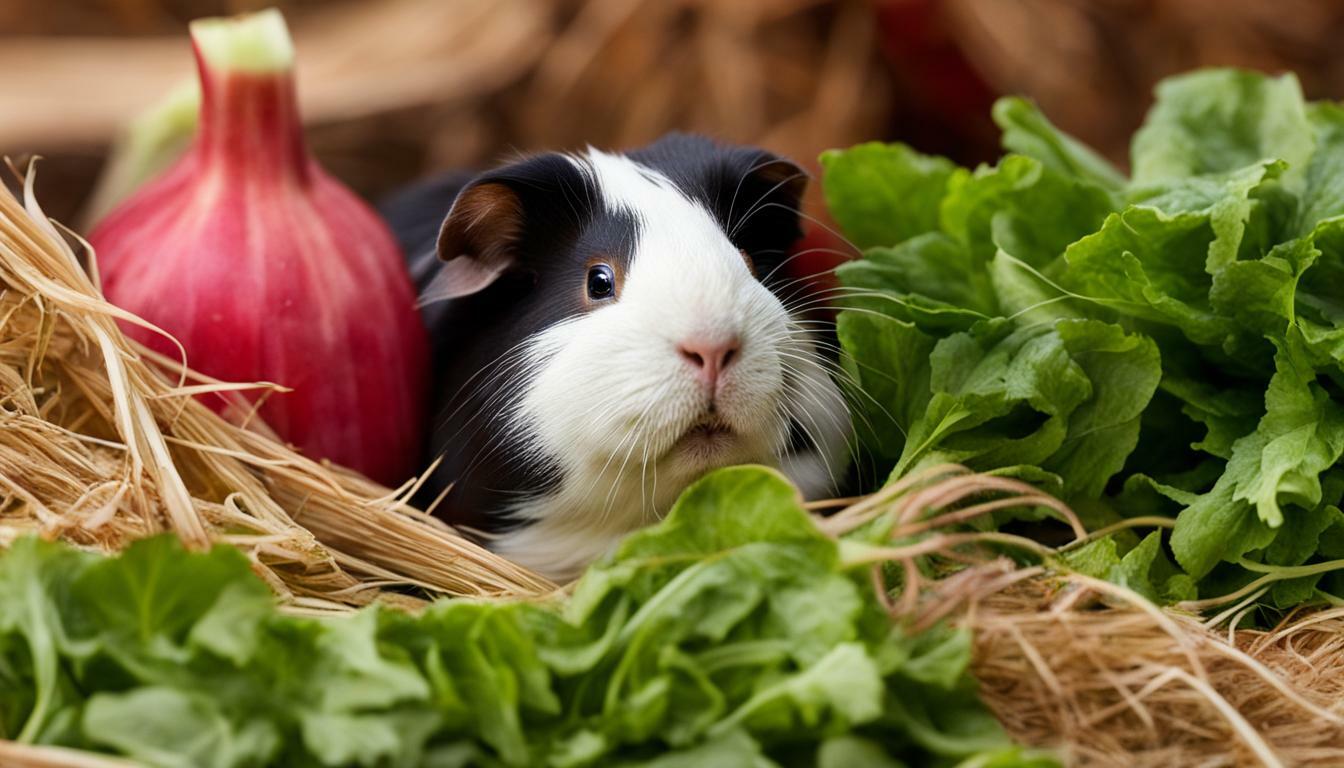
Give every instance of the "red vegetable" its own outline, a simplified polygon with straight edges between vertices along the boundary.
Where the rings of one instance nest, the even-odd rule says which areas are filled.
[[[791,249],[785,272],[789,278],[806,283],[811,291],[831,291],[840,285],[833,272],[837,267],[859,256],[858,252],[831,229],[820,224],[812,224]]]
[[[201,127],[184,157],[107,216],[91,233],[108,298],[169,332],[183,344],[193,369],[232,382],[272,381],[294,390],[269,395],[259,413],[271,428],[312,457],[325,457],[387,483],[400,482],[414,472],[422,439],[428,343],[399,248],[377,215],[320,167],[307,150],[298,113],[293,74],[293,50],[282,16],[274,10],[240,18],[203,20],[190,25],[202,89]],[[177,348],[162,337],[130,326],[126,331],[156,350],[176,357]]]

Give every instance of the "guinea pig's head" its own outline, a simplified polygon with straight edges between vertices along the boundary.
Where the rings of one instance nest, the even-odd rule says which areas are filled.
[[[426,298],[455,298],[492,291],[513,344],[476,375],[495,382],[492,406],[484,421],[508,447],[493,459],[544,468],[532,488],[520,488],[498,513],[518,524],[498,540],[497,549],[551,574],[567,574],[598,555],[620,534],[658,517],[686,485],[714,468],[745,462],[777,466],[811,496],[829,491],[842,471],[850,425],[842,396],[827,371],[835,365],[821,334],[797,308],[810,299],[780,274],[787,252],[800,233],[798,205],[807,178],[796,166],[756,148],[725,147],[701,138],[676,135],[629,154],[546,155],[530,158],[478,178],[459,195],[439,234],[439,255],[445,262]]]

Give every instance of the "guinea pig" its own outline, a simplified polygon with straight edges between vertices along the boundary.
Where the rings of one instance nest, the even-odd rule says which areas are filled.
[[[438,462],[419,497],[443,520],[481,533],[492,550],[555,579],[571,578],[630,531],[661,518],[686,486],[714,468],[749,462],[775,466],[809,498],[833,494],[849,460],[851,426],[844,398],[831,373],[837,369],[826,329],[804,311],[817,300],[781,273],[789,248],[800,236],[799,204],[807,177],[797,166],[760,149],[720,145],[703,137],[673,134],[637,151],[535,154],[472,178],[449,174],[390,199],[383,211],[408,254],[433,346],[434,423],[428,452]]]

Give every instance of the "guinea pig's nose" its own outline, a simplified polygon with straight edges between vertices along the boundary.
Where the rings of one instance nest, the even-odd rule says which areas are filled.
[[[679,354],[693,366],[702,382],[707,386],[711,393],[715,391],[719,379],[724,371],[737,357],[741,347],[740,340],[735,337],[724,339],[713,339],[702,337],[695,337],[682,341],[677,347]]]

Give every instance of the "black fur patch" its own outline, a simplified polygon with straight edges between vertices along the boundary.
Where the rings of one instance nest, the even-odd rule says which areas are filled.
[[[759,148],[723,145],[701,136],[673,133],[644,148],[627,153],[632,159],[667,176],[689,197],[703,204],[715,217],[732,242],[751,258],[758,276],[772,287],[783,280],[776,268],[802,234],[798,211],[807,180],[805,174],[794,164]]]
[[[428,450],[431,459],[441,455],[443,459],[417,502],[428,505],[448,484],[453,486],[435,511],[452,522],[487,530],[500,530],[505,523],[496,511],[521,498],[554,490],[561,479],[553,462],[528,450],[507,424],[509,412],[526,385],[517,345],[535,333],[588,310],[586,279],[590,263],[597,257],[622,271],[628,268],[638,233],[635,217],[607,210],[588,177],[563,155],[547,154],[526,159],[476,177],[471,184],[501,183],[513,190],[523,204],[523,234],[515,249],[515,266],[480,293],[425,306],[423,314],[431,335],[434,404],[434,422]],[[424,184],[392,200],[384,212],[410,257],[413,274],[420,289],[432,279],[438,262],[433,252],[440,223],[466,184],[457,177]]]

